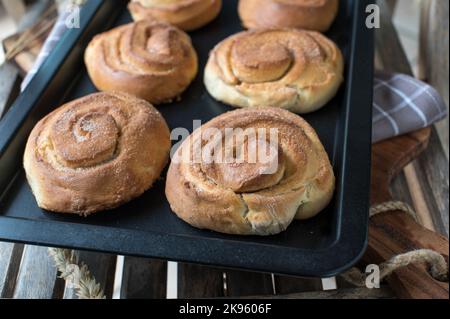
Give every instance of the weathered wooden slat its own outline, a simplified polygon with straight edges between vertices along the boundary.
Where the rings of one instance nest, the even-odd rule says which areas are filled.
[[[397,0],[386,0],[387,5],[389,8],[391,13],[393,13],[394,12],[397,5]]]
[[[337,288],[338,287],[340,289],[352,289],[357,288],[356,286],[349,282],[344,278],[340,275],[336,277]]]
[[[254,297],[260,299],[265,299],[269,298],[274,299],[393,299],[394,296],[391,290],[387,287],[383,287],[379,289],[353,288],[355,289],[344,289],[325,291],[309,292],[293,294],[282,295],[278,295],[270,297],[264,296],[260,296]]]
[[[425,80],[435,86],[442,95],[448,105],[449,99],[449,74],[448,70],[449,66],[449,2],[440,0],[427,0],[421,2],[420,42],[419,45],[419,61],[421,74]]]
[[[390,190],[395,200],[401,201],[406,203],[412,207],[414,207],[414,204],[410,193],[408,187],[408,183],[405,174],[402,172],[392,180]]]
[[[412,71],[405,53],[401,45],[401,43],[397,33],[392,23],[392,9],[390,5],[383,0],[378,0],[377,3],[381,9],[381,28],[376,30],[375,34],[376,44],[376,53],[378,68],[388,72],[402,72],[408,74],[412,74]],[[392,181],[390,189],[394,199],[406,202],[413,208],[413,201],[410,194],[406,178],[404,173],[400,172]]]
[[[437,89],[447,103],[447,108],[449,104],[449,30],[448,26],[449,22],[449,2],[440,0],[429,0],[425,1],[421,1],[422,10],[421,15],[419,55],[419,68],[420,76]],[[445,118],[447,119],[436,125],[437,131],[448,161],[449,153],[449,118]]]
[[[439,141],[436,129],[433,126],[431,134],[429,148],[412,164],[416,174],[419,178],[419,182],[417,186],[421,188],[421,193],[425,195],[423,198],[413,198],[412,202],[416,201],[427,207],[426,211],[429,212],[429,216],[422,217],[433,220],[434,226],[439,232],[448,236],[449,232],[448,225],[448,159],[442,146]],[[381,28],[377,30],[376,35],[377,53],[384,70],[391,72],[400,72],[411,75],[412,71],[400,42],[396,31],[390,18],[389,8],[384,0],[378,0],[378,4],[381,10]],[[400,179],[407,179],[404,173],[401,173]],[[419,210],[417,214],[422,214],[427,213]],[[393,196],[397,198],[397,193],[393,191]],[[415,181],[407,181],[411,185]]]
[[[205,298],[224,297],[224,272],[220,269],[204,266],[190,264],[178,263],[178,298]]]
[[[98,253],[83,251],[75,251],[74,254],[76,262],[80,265],[83,263],[87,265],[91,274],[95,277],[96,281],[100,284],[107,298],[111,298],[113,290],[114,278],[116,262],[116,256],[107,254]],[[77,299],[76,293],[73,288],[66,286],[64,293],[64,299]]]
[[[449,37],[448,25],[449,21],[449,1],[429,0],[421,2],[422,9],[421,16],[420,44],[419,63],[421,76],[437,89],[449,106]],[[424,195],[431,217],[434,229],[448,237],[449,233],[448,213],[449,209],[448,184],[448,150],[449,146],[448,129],[449,121],[448,117],[443,121],[437,124],[433,130],[428,151],[419,158],[414,167],[420,180],[426,181],[424,187]]]
[[[52,299],[60,299],[64,298],[64,295],[66,287],[66,283],[64,279],[57,277],[55,281],[55,284],[53,292]]]
[[[277,295],[283,295],[297,293],[316,291],[321,291],[323,288],[321,279],[313,278],[306,278],[286,276],[280,276],[276,275],[274,279],[275,283],[275,290]]]
[[[377,3],[381,9],[381,28],[376,30],[375,34],[376,44],[376,52],[378,67],[379,68],[387,72],[399,72],[407,74],[413,74],[406,55],[404,51],[397,33],[392,23],[392,13],[391,8],[385,0],[378,0]],[[392,181],[390,188],[393,199],[403,201],[407,203],[412,207],[414,206],[408,187],[408,183],[404,172],[400,172]]]
[[[425,201],[431,216],[436,231],[448,237],[449,233],[449,170],[448,161],[444,153],[435,129],[433,128],[428,147],[426,151],[413,163],[414,167],[423,191]],[[417,213],[420,214],[419,210]]]
[[[21,244],[13,244],[0,242],[0,298],[12,298],[13,296],[20,265],[20,260],[21,262],[24,246]]]
[[[385,0],[378,0],[377,4],[380,8],[380,23],[381,27],[375,31],[376,50],[384,70],[390,72],[399,72],[408,74],[412,74],[410,65],[409,65],[407,57],[403,49],[397,33],[392,23],[390,9]]]
[[[272,275],[268,274],[234,270],[226,270],[226,297],[235,297],[255,295],[274,295],[273,283],[272,279]]]
[[[167,264],[167,262],[158,260],[130,257],[125,257],[124,264],[121,290],[120,299],[162,299],[166,297]]]
[[[62,296],[58,296],[54,294],[57,278],[57,271],[54,266],[52,258],[48,255],[48,249],[45,247],[30,246],[26,245],[24,249],[16,284],[14,295],[14,299],[44,299],[61,298]]]
[[[14,244],[0,242],[0,297],[4,297],[5,291],[7,290],[7,286],[8,284],[6,280],[7,280],[10,264],[11,259],[12,259]]]

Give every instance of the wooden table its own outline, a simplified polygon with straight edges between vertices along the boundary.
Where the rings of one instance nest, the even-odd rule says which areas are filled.
[[[77,251],[77,260],[85,262],[103,288],[108,298],[178,298],[230,297],[255,296],[301,298],[394,298],[393,291],[386,285],[374,290],[354,287],[340,277],[329,279],[310,279],[224,269],[156,260]],[[431,127],[431,136],[427,150],[403,170],[394,180],[391,187],[394,198],[405,201],[415,208],[420,222],[448,237],[448,160],[436,135],[436,130]],[[46,248],[16,244],[0,243],[0,297],[9,298],[75,298],[74,291],[66,285],[62,279],[57,278],[57,272]],[[377,31],[376,42],[377,46],[376,63],[377,67],[390,71],[412,73],[391,21],[389,8],[384,2],[380,2],[382,12],[382,28]]]

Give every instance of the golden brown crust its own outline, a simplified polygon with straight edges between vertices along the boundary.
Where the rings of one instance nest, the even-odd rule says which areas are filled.
[[[231,234],[252,235],[264,235],[275,234],[285,230],[294,218],[303,219],[313,217],[328,205],[333,195],[335,180],[333,171],[327,155],[313,128],[299,116],[278,108],[253,108],[233,111],[217,117],[196,131],[183,143],[174,156],[168,172],[166,187],[166,195],[173,211],[183,220],[195,227]],[[247,159],[244,163],[225,163],[217,161],[207,161],[206,153],[211,141],[205,138],[208,131],[217,130],[225,135],[226,129],[266,129],[265,134],[276,128],[278,135],[277,160],[253,162]],[[213,158],[228,151],[237,152],[224,139],[215,141],[222,145],[222,152],[214,151]],[[270,163],[277,163],[274,170],[260,170]],[[247,154],[255,154],[253,150]]]
[[[169,102],[179,96],[189,85],[196,76],[198,69],[198,59],[189,37],[186,33],[170,25],[153,21],[142,21],[121,26],[105,33],[96,36],[89,45],[85,53],[85,61],[89,75],[98,89],[104,91],[117,91],[132,94],[144,99],[154,104]]]
[[[168,126],[157,110],[147,102],[129,95],[114,93],[98,93],[81,98],[64,105],[47,116],[36,125],[29,138],[24,155],[24,165],[29,183],[40,207],[49,211],[87,215],[100,211],[116,207],[139,196],[147,190],[160,175],[167,162],[171,143]]]
[[[129,5],[129,9],[135,21],[150,19],[154,19],[169,23],[176,26],[185,31],[192,31],[202,27],[209,23],[217,17],[220,12],[222,4],[222,0],[132,0]]]
[[[211,53],[205,71],[205,84],[210,94],[219,101],[239,107],[251,107],[265,105],[283,108],[298,113],[306,113],[314,111],[324,106],[337,92],[343,80],[343,57],[338,47],[330,40],[318,32],[293,29],[261,29],[238,33],[226,39],[217,45]]]
[[[324,32],[328,30],[337,16],[339,4],[339,0],[240,0],[239,5],[239,12],[243,25],[249,29],[273,27],[279,28],[282,27],[296,28]]]

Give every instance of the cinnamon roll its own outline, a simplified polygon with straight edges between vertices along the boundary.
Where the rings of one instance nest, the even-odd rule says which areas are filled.
[[[147,102],[129,95],[114,93],[96,93],[71,102],[62,106],[47,116],[36,125],[29,138],[24,155],[24,166],[29,183],[40,207],[49,211],[78,214],[86,216],[95,212],[117,207],[144,193],[160,175],[168,160],[171,143],[169,130],[163,118],[154,107]]]
[[[121,26],[110,31],[96,36],[89,45],[85,54],[85,61],[89,75],[98,89],[104,91],[118,91],[132,94],[155,104],[169,102],[177,98],[189,85],[196,76],[198,68],[198,58],[188,35],[182,31],[167,24],[153,21],[142,21]]]
[[[335,184],[335,177],[326,152],[313,128],[299,116],[278,108],[253,108],[233,111],[217,117],[194,132],[188,139],[184,141],[173,157],[168,173],[166,184],[166,195],[173,211],[182,219],[194,227],[230,234],[253,235],[267,235],[280,233],[285,230],[294,219],[305,219],[313,217],[326,207],[333,196]]]
[[[327,31],[337,16],[339,4],[339,0],[240,0],[238,9],[243,25],[247,28],[252,29],[256,28],[281,27],[297,28],[322,32]]]
[[[318,32],[289,29],[262,29],[238,33],[224,40],[213,49],[206,67],[204,80],[208,91],[214,98],[227,104],[239,107],[270,106],[283,108],[298,113],[306,113],[314,111],[324,106],[330,99],[334,97],[343,81],[343,57],[338,47],[330,40]]]
[[[137,21],[149,19],[155,19],[169,23],[176,26],[185,31],[191,31],[200,28],[209,23],[217,17],[220,12],[222,4],[222,0],[132,0],[128,6],[134,20]]]

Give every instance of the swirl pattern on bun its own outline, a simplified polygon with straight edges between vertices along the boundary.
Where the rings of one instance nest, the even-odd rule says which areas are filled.
[[[40,207],[49,211],[87,215],[104,210],[114,208],[139,196],[152,186],[167,163],[171,144],[169,130],[165,121],[156,109],[147,102],[129,95],[114,93],[96,93],[71,102],[62,106],[41,120],[32,131],[27,144],[24,157],[24,165],[29,183]]]
[[[182,31],[168,24],[152,21],[140,21],[140,22],[128,24],[96,36],[89,45],[85,54],[85,61],[89,75],[97,88],[103,91],[117,91],[132,94],[154,104],[170,102],[180,96],[182,92],[186,89],[196,76],[198,69],[198,58],[188,35]]]
[[[333,196],[335,184],[334,173],[325,150],[313,128],[299,116],[278,108],[253,108],[233,111],[217,117],[194,132],[178,149],[169,168],[166,184],[166,195],[173,211],[182,219],[194,227],[212,230],[223,233],[247,235],[268,235],[280,233],[286,229],[294,219],[305,219],[313,217],[326,207]],[[232,158],[237,159],[239,154],[244,154],[241,161],[229,161],[226,154],[233,154]],[[249,158],[253,154],[266,154],[256,160]],[[245,134],[229,135],[231,129]],[[259,132],[251,138],[251,132]],[[276,131],[276,139],[271,135]],[[251,143],[252,139],[258,143]],[[261,153],[261,144],[264,148]]]
[[[342,54],[338,47],[329,39],[317,32],[292,29],[262,29],[238,33],[224,40],[213,49],[206,67],[204,78],[207,89],[214,98],[225,103],[238,107],[271,106],[283,108],[298,113],[306,113],[314,111],[324,106],[328,101],[334,97],[343,81],[343,70],[344,66]]]

